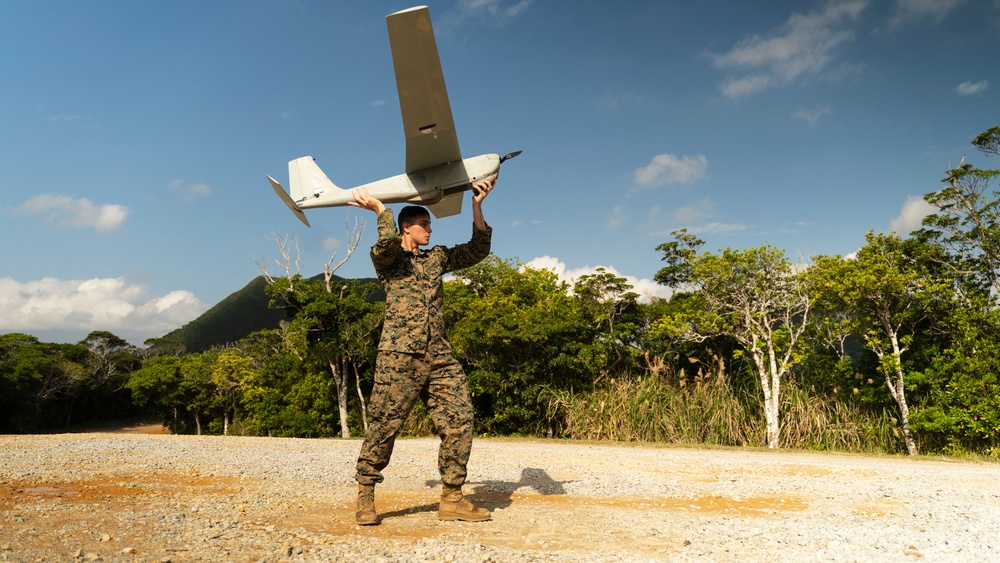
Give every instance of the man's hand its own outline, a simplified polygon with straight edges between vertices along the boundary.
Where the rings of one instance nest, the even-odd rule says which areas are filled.
[[[494,187],[496,178],[492,180],[482,181],[473,184],[473,195],[472,199],[473,217],[473,223],[475,227],[480,230],[485,230],[488,228],[482,213],[481,205],[483,201]]]
[[[367,187],[359,187],[351,190],[353,196],[355,200],[354,202],[347,202],[349,206],[359,207],[373,211],[377,214],[381,214],[385,210],[385,206],[381,201],[370,196]]]
[[[478,182],[473,184],[473,196],[472,200],[473,204],[481,204],[483,200],[487,197],[489,193],[494,187],[496,179],[495,179]]]

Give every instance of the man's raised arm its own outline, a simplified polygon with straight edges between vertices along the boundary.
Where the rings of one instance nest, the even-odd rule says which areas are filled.
[[[473,217],[473,222],[476,229],[484,231],[488,229],[488,226],[484,219],[481,207],[483,201],[489,194],[495,186],[495,179],[491,181],[484,181],[473,184],[473,195],[472,199]]]

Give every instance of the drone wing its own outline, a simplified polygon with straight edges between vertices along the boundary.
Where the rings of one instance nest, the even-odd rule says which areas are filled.
[[[406,142],[406,172],[413,172],[439,165],[462,160],[458,141],[428,8],[423,6],[401,11],[390,15],[386,18]]]

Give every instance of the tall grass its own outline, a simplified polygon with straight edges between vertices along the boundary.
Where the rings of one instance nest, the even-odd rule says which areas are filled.
[[[765,432],[764,425],[748,403],[735,395],[731,387],[705,380],[682,386],[661,373],[651,372],[647,377],[614,379],[588,393],[574,394],[565,393],[555,396],[550,404],[550,415],[561,421],[562,436],[578,439],[701,444],[740,446],[762,443]]]
[[[555,393],[550,402],[549,417],[559,422],[562,435],[573,439],[627,441],[736,446],[762,446],[766,444],[766,432],[760,394],[753,389],[743,390],[728,384],[722,374],[703,375],[687,378],[683,371],[674,376],[662,363],[652,365],[645,376],[614,379],[588,393]],[[884,413],[870,414],[851,402],[819,396],[788,383],[782,390],[782,403],[780,447],[787,448],[865,452],[899,452],[900,443],[893,419]]]
[[[898,429],[898,421],[892,414],[885,412],[874,413],[866,410],[847,397],[818,395],[791,383],[783,388],[781,401],[782,405],[780,446],[786,448],[843,451],[865,453],[897,453],[905,451]]]
[[[589,392],[573,393],[568,391],[552,392],[549,402],[549,419],[561,436],[574,439],[731,446],[765,446],[766,432],[759,388],[732,386],[721,367],[689,377],[681,370],[675,374],[664,362],[651,359],[643,375],[612,379]],[[898,453],[904,451],[896,419],[891,413],[867,411],[848,397],[822,395],[787,381],[781,390],[780,448],[871,453]],[[433,425],[423,403],[418,400],[400,433],[404,436],[434,436]]]

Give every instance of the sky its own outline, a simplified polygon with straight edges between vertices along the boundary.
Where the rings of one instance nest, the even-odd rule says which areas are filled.
[[[663,264],[656,248],[683,227],[705,241],[704,251],[770,246],[784,249],[789,259],[856,252],[868,231],[907,233],[929,212],[921,196],[938,189],[947,169],[965,160],[984,168],[1000,168],[969,145],[976,135],[1000,123],[1000,0],[662,1],[455,0],[428,3],[463,157],[524,150],[503,166],[496,189],[482,205],[498,257],[554,270],[567,281],[601,267],[627,279],[645,299],[670,293],[652,280]],[[107,330],[137,345],[188,323],[263,272],[283,276],[276,236],[298,241],[297,271],[311,277],[348,256],[349,229],[363,225],[362,242],[336,274],[350,278],[375,276],[367,251],[377,238],[374,213],[353,208],[307,210],[312,229],[303,226],[273,193],[265,173],[288,185],[287,161],[311,155],[338,187],[349,188],[404,172],[404,139],[384,16],[413,5],[394,1],[246,0],[239,2],[96,0],[10,0],[0,7],[0,333],[25,332],[47,342],[77,342],[94,330]],[[461,244],[472,234],[469,199],[461,215],[434,220],[431,244]]]

